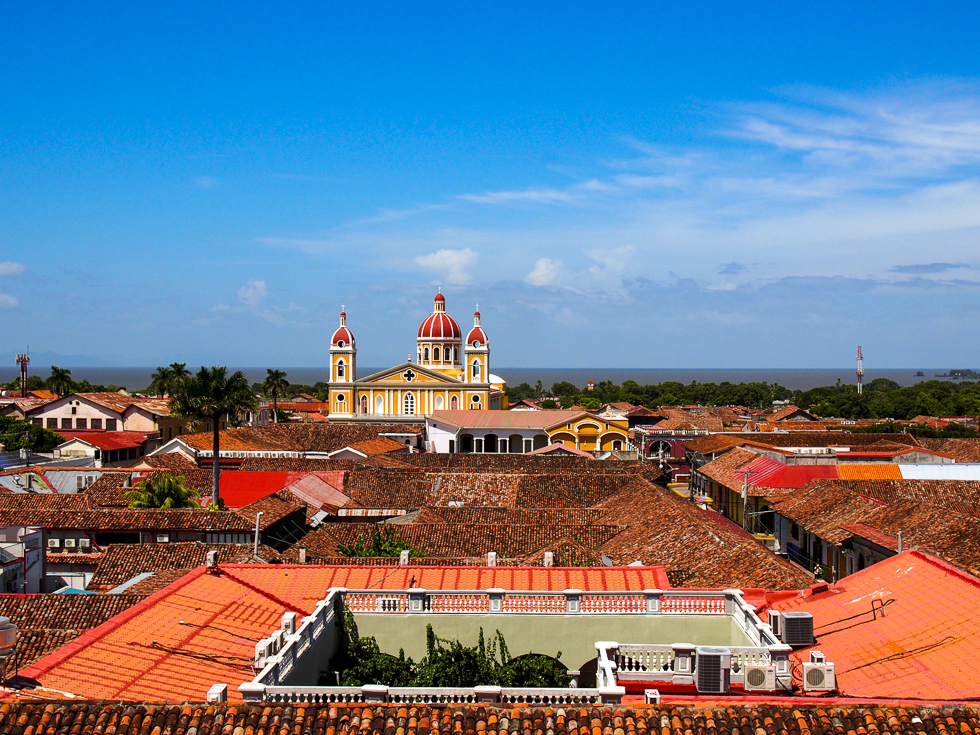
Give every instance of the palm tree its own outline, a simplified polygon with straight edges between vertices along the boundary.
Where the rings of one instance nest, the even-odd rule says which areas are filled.
[[[154,395],[161,396],[165,396],[170,394],[173,377],[172,369],[168,367],[158,367],[151,377],[151,381],[148,387],[148,392]]]
[[[194,424],[209,422],[213,431],[213,455],[212,503],[217,506],[220,500],[219,489],[220,469],[219,465],[220,447],[219,431],[222,419],[258,409],[258,401],[243,373],[239,370],[229,377],[226,367],[215,367],[209,369],[202,366],[196,375],[186,380],[173,398],[170,409],[174,417],[191,419]]]
[[[62,397],[71,393],[73,389],[73,382],[71,378],[71,370],[60,368],[55,366],[51,366],[51,374],[46,383],[47,387],[56,394]]]
[[[186,380],[190,378],[192,374],[186,367],[186,363],[173,362],[169,367],[170,373],[170,381],[168,385],[168,394],[171,396],[175,395]]]
[[[267,395],[271,393],[274,405],[273,414],[274,423],[278,423],[278,406],[277,399],[279,392],[284,393],[290,384],[286,379],[286,372],[279,370],[267,369],[267,377],[262,385],[262,389]]]
[[[185,477],[166,473],[153,476],[138,483],[135,488],[126,492],[124,496],[128,503],[128,507],[140,509],[149,508],[160,508],[164,509],[179,508],[200,508],[198,501],[199,493],[195,490],[187,486]]]

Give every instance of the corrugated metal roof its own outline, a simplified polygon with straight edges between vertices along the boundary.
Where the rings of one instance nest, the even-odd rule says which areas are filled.
[[[957,480],[980,481],[980,464],[952,463],[954,464],[897,464],[901,474],[901,479],[924,480]]]
[[[890,462],[880,462],[876,463],[844,463],[837,466],[840,479],[849,480],[901,480],[902,476],[898,465]]]

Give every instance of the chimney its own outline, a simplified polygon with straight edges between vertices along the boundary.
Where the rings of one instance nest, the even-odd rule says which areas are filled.
[[[298,556],[299,564],[306,564],[306,553],[307,551],[305,547],[298,548]]]

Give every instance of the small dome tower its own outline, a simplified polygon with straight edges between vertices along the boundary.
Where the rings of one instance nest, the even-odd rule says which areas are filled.
[[[347,326],[347,316],[342,306],[340,316],[339,325],[332,337],[330,348],[330,382],[337,383],[353,382],[356,378],[356,346],[354,336]]]
[[[474,314],[474,324],[468,335],[464,346],[466,362],[465,381],[471,383],[490,383],[490,373],[489,358],[490,352],[487,335],[481,325],[481,317],[478,306]]]
[[[420,325],[417,337],[417,360],[418,364],[454,377],[459,376],[462,372],[461,350],[462,342],[462,334],[458,323],[446,312],[444,296],[439,292],[434,299],[434,311]]]

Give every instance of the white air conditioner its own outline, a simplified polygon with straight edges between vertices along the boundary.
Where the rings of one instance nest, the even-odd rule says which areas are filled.
[[[83,538],[78,540],[78,544],[79,548],[84,549],[91,549],[91,540],[87,538]]]
[[[76,546],[76,540],[74,539],[65,539],[64,541],[64,545],[66,549],[69,548],[75,548]]]
[[[795,611],[782,612],[781,619],[781,639],[783,643],[795,647],[811,646],[814,642],[813,633],[813,617],[811,613]]]
[[[49,538],[47,542],[48,548],[60,548],[60,540],[56,538]]]
[[[157,533],[156,536],[156,543],[168,543],[170,539],[169,534],[163,533]]]
[[[832,691],[836,689],[835,676],[835,665],[832,663],[803,663],[803,688],[805,692],[814,691]]]
[[[730,691],[731,652],[729,648],[723,647],[697,646],[696,651],[695,682],[698,693],[726,693]]]
[[[744,670],[744,691],[775,691],[776,687],[776,675],[775,666],[771,664],[763,665],[756,664],[752,665],[747,665]]]

